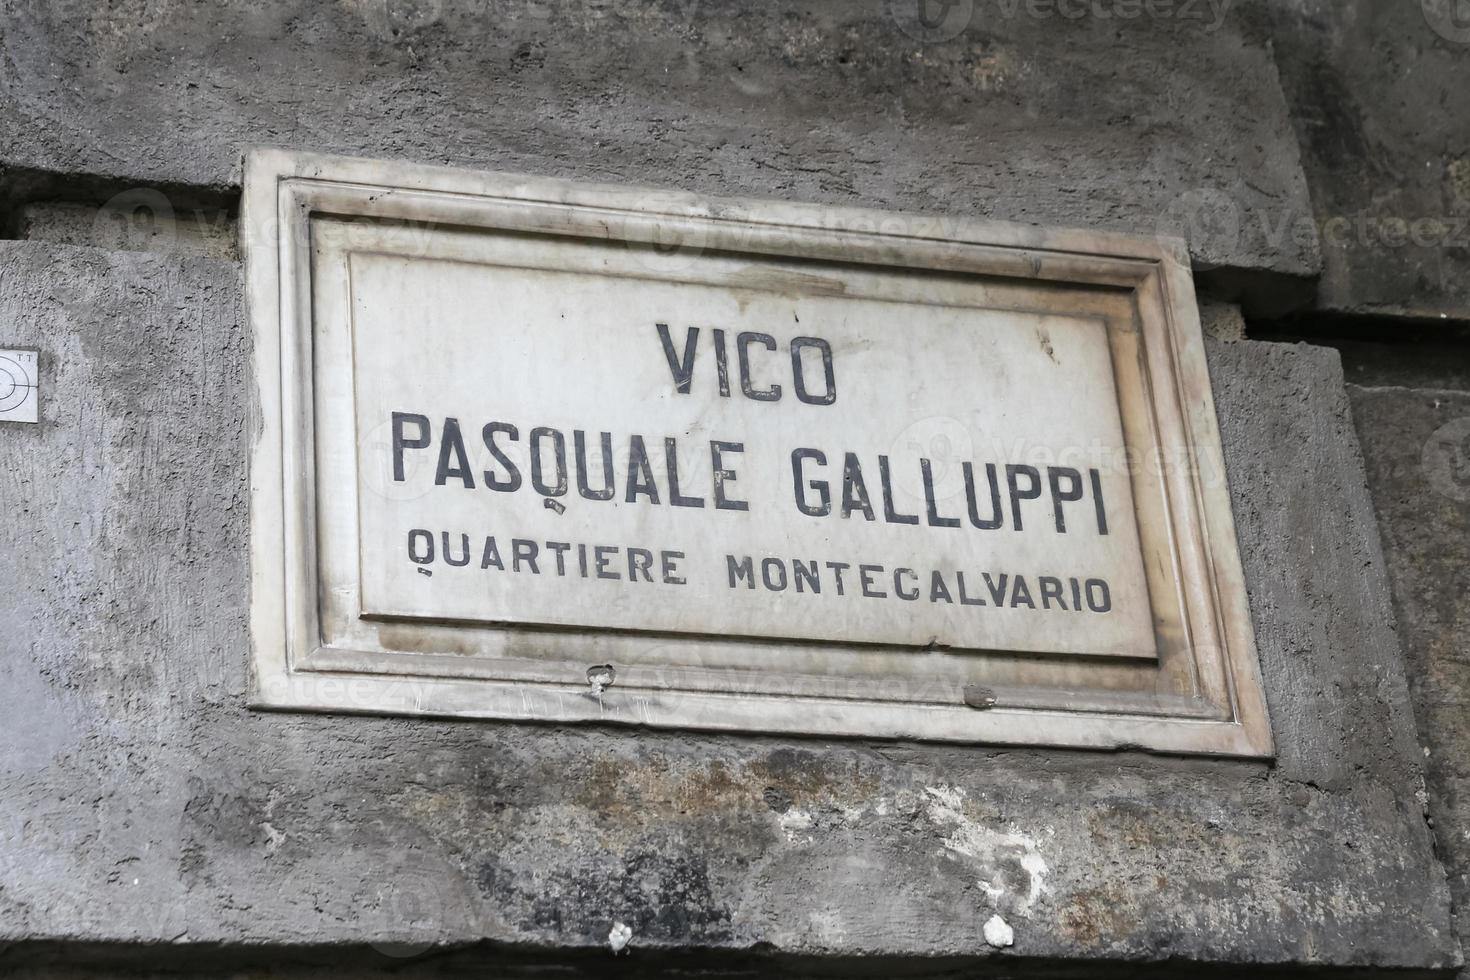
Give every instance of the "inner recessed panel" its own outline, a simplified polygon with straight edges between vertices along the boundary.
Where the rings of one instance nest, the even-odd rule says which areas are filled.
[[[853,644],[1153,658],[1156,653],[1106,329],[1099,319],[1000,311],[954,302],[939,285],[925,302],[843,294],[840,276],[809,290],[790,278],[741,277],[741,284],[658,280],[637,269],[589,269],[585,245],[541,246],[541,268],[358,252],[350,256],[348,281],[355,409],[361,615],[365,617]]]

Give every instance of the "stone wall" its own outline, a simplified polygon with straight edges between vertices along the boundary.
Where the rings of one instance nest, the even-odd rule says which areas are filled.
[[[1407,320],[1465,320],[1455,243],[1367,250],[1320,238],[1323,215],[1456,213],[1462,115],[1426,92],[1454,93],[1470,49],[1436,32],[1417,4],[1201,3],[1130,18],[977,0],[963,20],[927,29],[894,4],[823,1],[796,6],[700,1],[220,3],[0,1],[0,229],[0,343],[42,350],[42,425],[0,428],[0,966],[21,976],[107,976],[118,970],[318,976],[680,972],[1129,976],[1219,974],[1454,976],[1460,962],[1450,896],[1467,897],[1460,703],[1467,618],[1465,462],[1466,356],[1451,334],[1404,331]],[[1307,333],[1311,344],[1216,341],[1210,354],[1242,553],[1279,754],[1274,764],[1111,754],[260,713],[245,709],[249,344],[233,230],[242,148],[256,142],[606,181],[1187,236],[1216,336],[1258,336]],[[1013,948],[992,949],[980,926],[997,912],[1016,930]],[[1362,324],[1372,344],[1341,342],[1342,316],[1390,313]],[[614,959],[606,940],[615,922],[632,929],[630,952]],[[1380,84],[1377,76],[1413,65],[1424,88]]]

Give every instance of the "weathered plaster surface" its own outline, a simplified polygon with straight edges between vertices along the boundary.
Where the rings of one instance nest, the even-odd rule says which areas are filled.
[[[1011,976],[1082,958],[1125,968],[1166,961],[1449,969],[1457,960],[1445,883],[1424,820],[1420,764],[1374,522],[1335,352],[1246,342],[1213,345],[1212,363],[1248,584],[1280,754],[1277,766],[1154,757],[404,720],[251,713],[244,708],[248,360],[236,265],[219,260],[33,243],[0,243],[0,320],[8,341],[42,349],[44,424],[0,431],[0,772],[0,959],[12,967],[86,949],[156,941],[177,958],[225,947],[370,949],[368,944],[494,944],[601,956],[617,922],[630,928],[629,955],[710,948],[763,961],[872,955],[890,966],[995,964]],[[981,932],[996,913],[1014,930],[1014,945],[998,951]]]

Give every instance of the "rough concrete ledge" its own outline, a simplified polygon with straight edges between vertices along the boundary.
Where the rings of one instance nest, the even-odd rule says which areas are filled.
[[[1277,765],[1105,754],[258,713],[244,709],[248,345],[241,317],[239,267],[224,261],[28,242],[0,242],[0,328],[4,342],[41,348],[43,425],[0,428],[0,553],[24,558],[0,566],[0,899],[0,964],[33,967],[91,949],[359,949],[365,942],[434,952],[482,942],[543,956],[601,957],[613,923],[629,925],[637,958],[711,950],[814,971],[865,962],[900,969],[1048,976],[1069,963],[1091,975],[1277,967],[1446,973],[1459,963],[1445,883],[1425,824],[1418,756],[1376,531],[1335,352],[1301,346],[1216,342],[1210,352],[1253,612],[1280,753]],[[980,926],[999,913],[1016,929],[1013,948],[991,950]]]
[[[27,239],[60,240],[58,232],[66,235],[66,243],[95,245],[116,250],[169,251],[169,243],[143,234],[160,224],[174,224],[215,226],[230,221],[238,213],[240,193],[239,185],[199,185],[171,182],[141,182],[118,177],[9,166],[0,161],[0,239]],[[64,208],[74,213],[67,229],[54,228],[50,214],[28,215],[34,209]]]

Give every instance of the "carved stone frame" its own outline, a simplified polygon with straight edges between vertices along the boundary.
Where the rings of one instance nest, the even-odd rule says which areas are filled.
[[[247,155],[241,225],[256,379],[251,477],[251,704],[259,708],[564,722],[601,722],[717,730],[1099,748],[1264,757],[1273,751],[1186,249],[1180,241],[751,200],[715,200],[668,192],[261,149]],[[424,626],[420,652],[334,647],[323,640],[316,542],[318,507],[341,505],[318,498],[313,397],[312,223],[345,220],[480,229],[643,244],[691,243],[725,252],[983,277],[1027,305],[1074,313],[1080,296],[1118,324],[1118,395],[1132,421],[1128,447],[1162,464],[1138,478],[1152,511],[1138,520],[1153,529],[1150,581],[1160,642],[1160,661],[1129,669],[1156,672],[1158,681],[1123,689],[1107,679],[1110,663],[1000,663],[1008,682],[969,695],[910,702],[858,686],[782,686],[780,677],[749,684],[693,671],[620,670],[616,685],[595,695],[587,684],[589,639],[566,633],[544,634],[555,655],[529,663],[456,657],[433,648],[447,626]],[[623,641],[597,638],[599,655]]]

